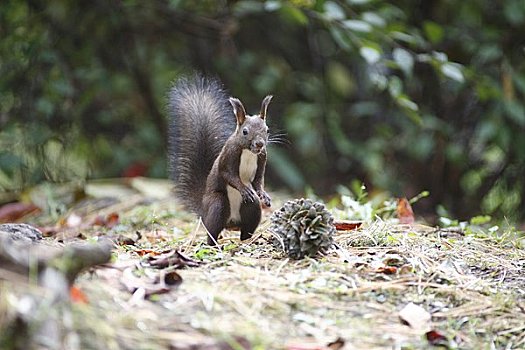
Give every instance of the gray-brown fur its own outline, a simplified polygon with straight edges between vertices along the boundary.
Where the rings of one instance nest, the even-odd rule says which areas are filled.
[[[234,98],[228,99],[217,82],[199,77],[190,80],[184,80],[176,83],[170,94],[170,111],[171,115],[169,157],[173,177],[177,184],[177,194],[186,206],[202,216],[203,222],[210,234],[208,243],[215,244],[221,231],[229,224],[241,226],[241,239],[249,238],[258,226],[261,216],[261,202],[266,206],[271,206],[271,199],[264,190],[264,176],[266,161],[266,146],[268,142],[268,129],[265,121],[267,108],[272,96],[267,96],[262,102],[260,114],[248,117],[241,102]],[[230,126],[236,119],[237,123]]]
[[[168,110],[169,114],[168,141],[168,165],[171,178],[176,182],[176,195],[188,209],[200,214],[207,177],[214,162],[228,138],[235,129],[236,125],[231,106],[228,101],[228,96],[218,81],[197,75],[190,78],[182,78],[175,82],[169,93]]]

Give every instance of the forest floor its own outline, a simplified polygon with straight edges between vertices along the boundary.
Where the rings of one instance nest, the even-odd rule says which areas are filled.
[[[58,207],[59,215],[50,215],[51,210],[25,216],[19,220],[41,228],[46,243],[61,246],[80,240],[93,242],[102,237],[109,237],[115,243],[111,262],[85,271],[77,278],[71,291],[71,319],[64,319],[67,349],[286,349],[291,350],[334,349],[427,349],[432,347],[455,349],[525,349],[525,251],[520,233],[466,225],[441,228],[418,224],[399,224],[396,219],[376,219],[364,222],[358,229],[337,232],[333,248],[325,254],[294,261],[272,243],[267,209],[257,234],[248,242],[239,242],[238,232],[224,231],[219,248],[207,247],[205,230],[195,216],[186,212],[169,196],[170,186],[168,182],[137,179],[133,183],[121,181],[98,182],[82,187],[82,199],[71,190],[58,191],[42,188],[29,196],[34,203],[45,198],[48,208]],[[27,296],[42,293],[28,284],[0,275],[0,331],[10,325]],[[273,209],[279,208],[290,197],[274,195]],[[41,322],[45,322],[46,305],[41,305]],[[1,349],[16,349],[8,344],[0,344]]]

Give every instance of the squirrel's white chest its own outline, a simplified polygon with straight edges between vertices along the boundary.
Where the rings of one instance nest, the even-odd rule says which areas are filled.
[[[257,168],[257,155],[248,150],[243,150],[240,158],[239,171],[239,175],[242,182],[247,186],[252,187],[251,183],[254,179]],[[228,221],[239,222],[240,220],[240,209],[242,198],[239,192],[234,188],[228,185],[227,188],[227,192],[230,205],[230,216]]]
[[[243,150],[240,158],[239,173],[242,182],[246,185],[250,185],[254,178],[257,168],[257,155],[248,150]]]

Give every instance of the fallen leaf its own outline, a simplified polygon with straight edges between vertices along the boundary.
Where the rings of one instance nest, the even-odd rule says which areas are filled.
[[[86,295],[77,287],[75,286],[71,286],[70,289],[70,297],[72,302],[77,303],[86,304],[88,303],[88,299]]]
[[[445,335],[444,336],[441,332],[434,330],[430,330],[425,334],[428,341],[430,345],[437,346],[447,346],[448,348],[448,340]]]
[[[166,293],[170,291],[170,286],[165,283],[164,279],[157,278],[157,280],[144,276],[139,277],[134,274],[134,268],[128,268],[124,270],[121,279],[121,281],[129,292],[133,294],[140,290],[144,298],[156,294],[161,294]]]
[[[173,271],[172,271],[163,275],[163,277],[161,274],[161,280],[167,285],[172,286],[176,286],[182,283],[182,278],[177,272]]]
[[[83,234],[79,231],[90,228],[94,226],[101,226],[111,228],[119,223],[119,215],[116,213],[111,213],[105,217],[101,216],[96,216],[98,217],[88,219],[79,215],[76,213],[71,213],[66,217],[59,220],[55,226],[49,226],[40,228],[44,236],[47,237],[55,236],[59,239],[63,240],[71,238],[80,238],[84,239]],[[130,242],[129,240],[125,240],[126,242]]]
[[[375,271],[378,273],[383,273],[389,275],[396,274],[397,272],[397,267],[393,266],[382,266],[384,267],[380,267]]]
[[[189,267],[195,267],[200,265],[201,263],[188,257],[178,251],[173,250],[172,252],[151,257],[149,262],[150,266],[158,268],[164,268],[169,267],[180,268],[188,266]]]
[[[118,234],[116,237],[116,244],[121,245],[134,245],[136,244],[136,240],[123,234]]]
[[[339,220],[334,222],[334,225],[337,231],[345,231],[354,230],[358,228],[362,225],[362,221]]]
[[[420,306],[413,303],[409,303],[399,312],[399,316],[401,320],[412,328],[419,331],[423,333],[430,331],[431,316],[430,313]]]
[[[92,224],[94,226],[101,226],[109,228],[111,228],[115,226],[119,223],[119,214],[114,212],[113,212],[104,217],[102,216],[97,216]]]
[[[143,256],[147,255],[152,256],[156,256],[163,253],[150,249],[140,249],[138,250],[132,251],[142,257]]]
[[[4,205],[0,207],[0,223],[4,223],[15,222],[27,215],[31,213],[35,213],[40,211],[40,208],[32,203],[28,203],[16,202],[14,203],[9,203]]]
[[[405,262],[405,260],[401,255],[397,254],[386,254],[382,261],[384,265],[389,266],[394,266],[398,267],[402,266]]]
[[[328,343],[327,347],[331,350],[338,350],[344,347],[345,343],[345,340],[342,338],[340,337],[335,340],[335,341]]]
[[[414,214],[410,204],[408,200],[405,198],[398,198],[397,201],[397,215],[400,223],[403,224],[411,224],[415,222]]]

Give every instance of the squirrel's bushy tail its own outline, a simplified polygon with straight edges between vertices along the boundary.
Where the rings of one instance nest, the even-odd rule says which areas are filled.
[[[226,141],[234,131],[236,124],[232,108],[228,100],[228,96],[218,81],[198,75],[177,79],[169,93],[168,110],[169,115],[168,136],[168,163],[170,175],[175,182],[175,193],[179,200],[189,209],[199,214],[201,213],[202,200],[205,189],[207,177],[214,162]]]

